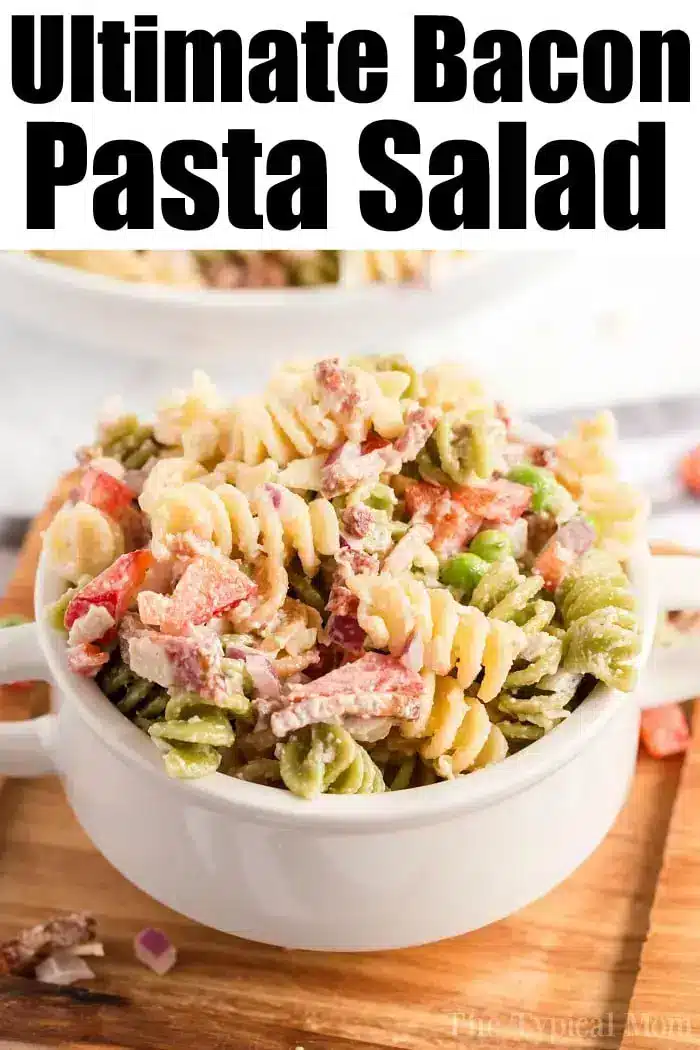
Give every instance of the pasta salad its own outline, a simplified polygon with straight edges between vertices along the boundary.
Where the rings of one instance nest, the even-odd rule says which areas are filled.
[[[394,251],[339,251],[325,250],[303,251],[184,251],[124,250],[60,251],[50,250],[31,253],[47,260],[90,272],[131,282],[167,285],[185,288],[208,288],[230,290],[338,285],[352,287],[374,284],[427,284],[443,270],[451,258],[466,254],[462,252]]]
[[[598,680],[620,691],[633,689],[641,630],[624,561],[644,530],[645,502],[615,472],[615,420],[605,412],[558,443],[533,426],[515,421],[462,366],[438,365],[418,374],[401,355],[290,365],[276,372],[262,393],[227,405],[204,373],[161,405],[153,426],[118,411],[100,423],[95,445],[79,450],[80,471],[74,498],[60,510],[45,534],[45,553],[69,589],[47,613],[56,629],[66,633],[68,666],[77,674],[94,678],[111,703],[152,739],[172,777],[196,778],[216,772],[293,791],[302,797],[405,789],[459,776],[503,759],[558,727]]]

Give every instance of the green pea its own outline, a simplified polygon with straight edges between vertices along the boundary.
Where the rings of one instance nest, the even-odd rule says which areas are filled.
[[[469,547],[469,552],[489,563],[500,561],[513,555],[511,540],[505,533],[498,530],[484,530],[473,539]]]
[[[512,468],[508,475],[508,479],[531,488],[533,492],[532,501],[532,509],[536,512],[544,512],[550,509],[551,503],[556,494],[558,486],[554,477],[550,471],[527,464],[522,464]]]
[[[440,571],[440,579],[443,584],[463,592],[466,596],[470,596],[473,590],[489,568],[489,563],[475,554],[467,552],[456,555],[443,564]]]

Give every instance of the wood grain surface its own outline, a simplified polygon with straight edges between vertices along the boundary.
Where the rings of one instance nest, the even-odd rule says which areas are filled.
[[[0,796],[0,938],[61,911],[83,908],[95,911],[108,955],[90,961],[99,977],[88,986],[95,993],[122,997],[121,1001],[88,1001],[14,979],[0,980],[0,1046],[54,1045],[108,1050],[375,1050],[380,1046],[407,1050],[448,1050],[475,1046],[490,1050],[561,1047],[607,1050],[620,1047],[649,921],[649,914],[681,770],[680,759],[657,763],[641,756],[630,800],[604,844],[571,878],[545,898],[507,920],[461,938],[408,951],[349,955],[286,951],[250,943],[210,931],[153,902],[119,875],[93,848],[72,815],[54,778],[7,782]],[[132,936],[146,924],[163,927],[179,948],[178,966],[165,977],[157,977],[133,959]],[[47,523],[45,516],[32,533],[4,608],[27,612],[40,528]],[[700,881],[693,883],[700,860],[700,839],[695,838],[695,868],[688,868],[672,889],[677,908],[695,897]],[[690,940],[682,940],[682,914],[676,914],[677,951],[687,969],[687,998],[690,1005],[697,968]],[[684,850],[683,831],[693,815],[690,807],[675,814],[673,837]],[[673,849],[664,869],[663,887],[675,880]],[[17,700],[4,689],[0,692],[0,709],[8,711]],[[625,1047],[665,1047],[667,1043],[628,1042]],[[659,979],[669,980],[661,951],[658,958]],[[700,765],[692,764],[684,779],[700,778]],[[655,1009],[653,977],[645,999]],[[646,954],[656,943],[654,930]]]
[[[700,1047],[700,716],[694,722],[693,743],[684,765],[680,788],[670,824],[663,863],[651,914],[649,935],[643,951],[642,966],[630,1008],[630,1017],[623,1046],[625,1050],[671,1050],[680,1047]]]

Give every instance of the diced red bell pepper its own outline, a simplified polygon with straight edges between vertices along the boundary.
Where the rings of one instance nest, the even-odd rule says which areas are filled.
[[[103,651],[93,644],[89,643],[82,643],[67,649],[67,655],[68,665],[71,671],[84,677],[95,677],[99,671],[109,660],[109,654]]]
[[[155,560],[150,551],[145,549],[123,554],[108,568],[83,587],[68,605],[65,616],[65,628],[70,629],[74,622],[84,615],[92,605],[104,606],[117,624],[131,604],[136,592],[143,582],[148,571]]]
[[[501,478],[459,487],[453,491],[452,498],[472,514],[485,520],[491,524],[513,525],[530,506],[532,498],[532,490],[527,486]]]
[[[571,551],[561,545],[555,536],[543,549],[537,557],[533,566],[533,572],[541,575],[548,590],[553,591],[558,587],[571,567],[577,556]]]
[[[680,704],[668,704],[668,705],[642,711],[641,722],[641,740],[648,754],[655,758],[661,758],[681,753],[688,749],[690,738],[690,733],[686,717]]]
[[[594,527],[583,518],[574,518],[559,528],[555,534],[548,542],[536,558],[533,570],[541,575],[548,590],[553,590],[558,587],[575,561],[593,545],[596,535]]]
[[[428,520],[433,526],[433,537],[429,544],[439,557],[449,557],[463,550],[478,532],[483,521],[471,514],[460,505],[451,500],[444,505],[439,505]]]
[[[80,481],[78,491],[79,499],[90,504],[113,518],[117,518],[134,501],[134,493],[127,485],[107,472],[89,466],[85,471]]]
[[[361,445],[361,451],[363,455],[384,448],[390,444],[389,440],[384,438],[373,429],[369,431],[366,439]]]
[[[235,562],[209,557],[200,557],[190,563],[181,577],[166,608],[166,613],[161,626],[166,633],[178,634],[189,625],[201,625],[209,622],[213,617],[224,614],[256,591],[256,585],[239,567]]]
[[[427,518],[437,503],[450,496],[450,492],[447,488],[423,482],[414,482],[407,487],[404,496],[406,507],[410,516],[420,514]]]
[[[441,557],[448,557],[462,550],[480,529],[483,520],[468,511],[461,503],[455,501],[449,489],[422,482],[416,482],[408,487],[405,493],[406,507],[411,517],[418,516],[429,523],[433,529],[433,537],[430,543],[431,548]]]
[[[691,494],[700,498],[700,445],[687,453],[682,460],[680,464],[680,472],[681,480],[686,490]]]

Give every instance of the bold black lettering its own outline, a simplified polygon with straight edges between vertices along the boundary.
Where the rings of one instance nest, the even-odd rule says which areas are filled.
[[[134,34],[134,101],[139,102],[157,102],[159,78],[157,16],[138,15],[133,19],[136,30]]]
[[[328,21],[307,21],[305,30],[301,35],[301,42],[306,50],[305,70],[306,88],[306,95],[312,102],[333,102],[335,98],[335,92],[329,88],[329,49],[334,41],[334,34],[328,31]]]
[[[466,39],[463,24],[457,17],[444,15],[416,15],[414,19],[414,102],[453,102],[463,100],[467,90],[467,69],[464,60],[459,56],[465,48]]]
[[[546,230],[577,229],[596,229],[596,177],[594,153],[588,145],[577,140],[557,140],[546,144],[537,153],[534,172],[539,176],[558,176],[536,190],[534,207],[536,220],[541,228]],[[568,165],[565,173],[561,174],[563,161]],[[566,208],[563,203],[565,194],[567,199]]]
[[[228,161],[228,216],[230,224],[239,229],[263,229],[263,216],[255,211],[256,170],[256,161],[262,154],[262,146],[256,141],[254,129],[229,129],[227,139],[222,148],[222,154]]]
[[[472,88],[475,99],[483,103],[508,102],[522,102],[522,47],[520,39],[517,34],[506,30],[494,30],[478,34],[474,44],[474,58],[489,60],[474,69]]]
[[[290,33],[280,30],[267,30],[256,33],[251,39],[249,47],[249,58],[254,59],[266,59],[249,71],[249,93],[252,101],[259,103],[282,102],[297,102],[297,53],[296,40]]]
[[[63,90],[63,15],[42,15],[39,20],[41,36],[40,47],[39,80],[38,85],[35,57],[35,29],[36,15],[13,15],[11,21],[12,26],[11,41],[11,74],[13,93],[23,101],[32,104],[45,104],[56,100]]]
[[[626,231],[635,227],[642,229],[665,229],[666,217],[666,203],[665,124],[661,122],[643,123],[639,124],[638,144],[628,140],[616,140],[608,145],[604,154],[604,215],[607,225],[616,230]],[[636,157],[638,161],[638,176],[637,211],[632,211],[632,161]]]
[[[103,21],[102,29],[97,38],[99,44],[102,48],[102,91],[105,98],[109,101],[122,103],[131,101],[131,91],[125,87],[125,52],[130,40],[130,34],[125,31],[123,21]]]
[[[84,131],[77,124],[67,123],[31,122],[27,126],[27,142],[26,157],[27,165],[26,224],[28,229],[55,229],[56,219],[56,187],[78,185],[87,174],[87,141]],[[62,161],[57,163],[57,145],[62,149]]]
[[[192,102],[217,102],[216,83],[216,57],[218,53],[220,76],[220,102],[240,102],[242,98],[241,90],[242,76],[242,43],[240,35],[232,30],[223,30],[214,35],[204,30],[194,30],[188,33],[177,30],[171,30],[164,33],[164,101],[169,102],[183,102],[188,100],[188,56],[191,56]]]
[[[527,224],[527,143],[525,122],[500,122],[499,127],[499,229],[525,229]]]
[[[380,34],[370,30],[357,30],[346,33],[341,39],[338,47],[337,66],[337,79],[339,92],[348,100],[355,103],[372,103],[382,98],[386,91],[388,82],[388,54],[386,44]],[[363,86],[361,70],[367,70]]]
[[[576,91],[578,83],[578,72],[564,72],[553,70],[554,54],[557,60],[566,59],[575,59],[579,56],[575,39],[568,33],[558,30],[548,30],[536,34],[531,40],[529,52],[529,78],[531,94],[538,100],[546,103],[557,104],[565,102],[572,98]]]
[[[592,100],[599,103],[613,104],[622,101],[630,95],[634,84],[634,49],[631,41],[624,33],[614,30],[601,30],[590,35],[584,44],[583,57],[583,84],[586,95]],[[609,55],[610,75],[608,79],[606,68]]]
[[[113,140],[104,144],[96,151],[93,163],[93,175],[117,176],[95,189],[93,197],[93,215],[96,225],[104,230],[115,231],[123,228],[148,230],[154,227],[154,184],[153,161],[150,150],[144,143],[134,140]],[[120,207],[122,195],[124,207]]]
[[[292,176],[271,187],[268,191],[266,205],[268,222],[276,229],[287,231],[298,228],[305,229],[327,229],[327,166],[325,153],[317,143],[307,140],[288,140],[276,144],[268,154],[266,169],[269,176]],[[295,209],[294,199],[298,194],[298,203]],[[296,164],[298,171],[293,173]]]
[[[217,189],[207,180],[195,174],[188,165],[195,169],[216,170],[218,165],[217,151],[209,144],[200,140],[178,140],[168,144],[162,152],[160,169],[163,180],[174,190],[181,193],[184,197],[163,197],[161,208],[163,217],[170,227],[185,231],[196,231],[210,228],[215,224],[219,213],[219,197]],[[192,205],[188,210],[188,198]]]
[[[488,229],[490,224],[490,168],[488,152],[482,144],[469,140],[453,140],[443,142],[434,149],[430,159],[429,170],[430,175],[447,175],[456,176],[439,184],[432,189],[429,196],[429,213],[432,225],[439,230],[474,229]],[[460,207],[456,202],[461,193]],[[461,165],[457,171],[458,160]]]
[[[394,193],[395,207],[390,211],[387,205],[387,193],[381,190],[361,190],[359,196],[360,211],[363,218],[373,228],[384,231],[395,232],[411,228],[422,216],[423,198],[420,180],[406,167],[387,154],[387,143],[392,141],[395,153],[405,155],[419,155],[421,146],[419,133],[411,124],[396,120],[382,120],[371,123],[362,131],[359,142],[359,157],[363,170]]]
[[[94,77],[95,73],[94,48],[94,17],[90,15],[74,15],[71,20],[71,56],[80,56],[80,61],[71,61],[71,101],[76,102],[86,102],[90,103],[94,101]]]
[[[641,31],[640,36],[640,59],[639,63],[640,75],[640,102],[664,102],[664,54],[667,60],[666,99],[670,102],[690,102],[691,64],[691,48],[689,36],[681,30],[671,30],[664,33],[659,31]]]

